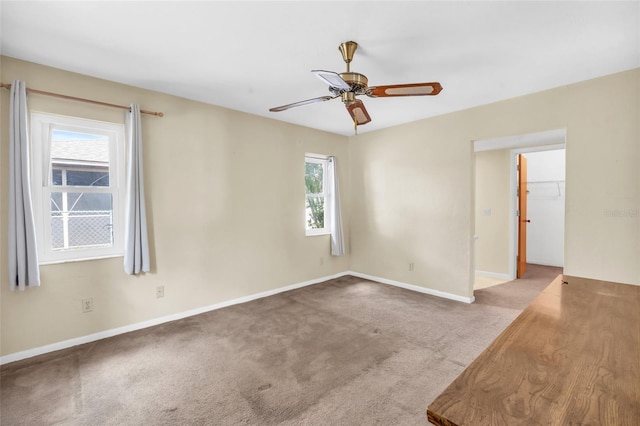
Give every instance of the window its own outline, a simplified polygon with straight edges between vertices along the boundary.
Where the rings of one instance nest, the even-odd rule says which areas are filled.
[[[305,158],[305,207],[306,235],[318,235],[330,233],[329,198],[327,193],[328,187],[327,158],[307,155]]]
[[[123,125],[48,114],[33,113],[31,117],[32,149],[32,188],[39,254],[41,263],[47,263],[123,255],[123,194],[120,188],[124,184],[123,168],[124,132]]]

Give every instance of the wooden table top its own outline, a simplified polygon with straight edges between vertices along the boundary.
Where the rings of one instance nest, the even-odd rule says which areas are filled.
[[[427,409],[428,420],[433,424],[451,426],[474,425],[640,425],[640,286],[628,285],[559,275],[508,327]]]

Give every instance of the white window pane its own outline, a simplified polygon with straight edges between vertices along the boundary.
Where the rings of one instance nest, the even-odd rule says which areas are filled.
[[[324,192],[323,181],[324,183],[324,165],[320,163],[305,162],[305,185],[307,194],[320,194]]]
[[[307,196],[306,211],[306,223],[307,229],[322,229],[325,227],[324,204],[324,197]]]
[[[100,186],[109,187],[109,179],[108,166],[103,168],[95,168],[87,170],[67,170],[67,185],[78,186]]]
[[[98,186],[109,186],[109,141],[107,136],[88,133],[81,133],[55,129],[52,134],[50,155],[51,167],[51,185]]]
[[[51,196],[51,248],[55,250],[63,250],[81,248],[110,247],[113,245],[112,195],[107,193],[53,192]]]
[[[123,164],[124,126],[120,124],[89,120],[82,118],[31,112],[32,157],[32,187],[34,203],[34,213],[40,217],[36,222],[36,232],[41,263],[82,260],[122,255],[123,245],[123,192],[119,186],[125,180]]]

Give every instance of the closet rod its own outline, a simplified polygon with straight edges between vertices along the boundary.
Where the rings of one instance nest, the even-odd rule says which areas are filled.
[[[27,88],[27,93],[31,93],[36,94],[64,99],[71,100],[88,103],[105,106],[122,109],[130,110],[130,106],[125,106],[87,99],[60,94],[39,90]],[[160,117],[164,116],[163,112],[158,112],[143,110],[141,108],[140,112],[144,114],[152,115]],[[2,83],[0,81],[0,87],[7,89],[11,89],[12,84]]]

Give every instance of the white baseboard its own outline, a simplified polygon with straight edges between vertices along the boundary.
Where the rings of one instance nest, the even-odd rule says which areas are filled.
[[[0,365],[9,363],[60,350],[87,343],[146,328],[200,314],[234,305],[243,303],[311,285],[348,275],[350,275],[380,283],[387,284],[418,292],[472,304],[475,299],[425,288],[418,286],[350,271],[340,273],[311,280],[226,301],[203,307],[165,316],[125,326],[107,330],[23,351],[10,354],[0,357]]]
[[[475,301],[475,297],[466,297],[427,288],[411,284],[409,284],[393,280],[377,277],[352,271],[349,271],[347,275],[352,275],[358,277],[385,284],[387,284],[417,292],[466,303],[472,303]]]
[[[563,266],[561,263],[559,266],[558,262],[554,262],[553,260],[537,260],[528,258],[527,261],[528,264],[541,265],[543,266],[560,267],[562,268]]]
[[[491,278],[502,279],[506,281],[509,281],[514,279],[515,278],[511,278],[509,274],[498,273],[492,272],[487,271],[475,270],[475,274],[478,275],[485,277]]]
[[[146,328],[181,319],[238,304],[244,303],[288,291],[319,283],[344,276],[350,274],[347,272],[340,273],[303,282],[234,299],[210,305],[133,324],[103,331],[23,351],[10,354],[0,357],[0,365],[9,363],[44,354],[103,339],[121,334]]]

